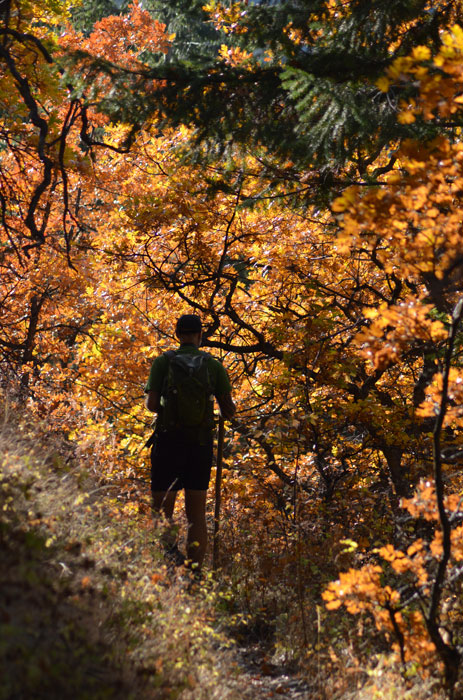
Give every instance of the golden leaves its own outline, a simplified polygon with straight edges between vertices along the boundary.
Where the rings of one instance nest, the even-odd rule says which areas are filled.
[[[46,410],[52,405],[45,395],[53,386],[56,424],[64,425],[64,412],[73,417],[72,434],[87,464],[109,478],[139,475],[141,436],[148,423],[140,398],[152,355],[172,346],[175,315],[196,304],[207,323],[219,323],[210,341],[237,346],[252,346],[260,336],[285,359],[266,358],[264,351],[233,361],[234,392],[249,427],[249,434],[239,436],[225,485],[231,524],[247,522],[249,548],[262,549],[263,537],[272,537],[279,513],[274,495],[283,493],[284,481],[270,470],[264,447],[282,467],[282,474],[295,474],[315,491],[319,477],[346,473],[359,500],[360,547],[355,547],[346,526],[336,543],[349,544],[344,553],[360,562],[329,585],[323,596],[329,610],[344,606],[352,614],[370,612],[378,628],[391,638],[395,626],[424,653],[432,650],[419,613],[404,606],[394,582],[400,577],[426,592],[429,563],[442,552],[439,532],[428,545],[418,540],[408,547],[385,545],[372,552],[369,543],[377,540],[370,527],[380,529],[374,508],[377,502],[369,489],[382,465],[381,449],[412,444],[403,468],[416,475],[415,455],[426,453],[426,436],[418,435],[417,420],[434,414],[442,389],[438,373],[426,388],[426,398],[417,414],[413,415],[413,389],[422,369],[424,351],[430,347],[439,361],[449,319],[429,299],[431,279],[447,280],[462,248],[461,209],[463,178],[461,145],[440,139],[426,145],[407,143],[398,151],[396,169],[383,178],[378,188],[350,187],[331,206],[342,230],[338,237],[335,219],[315,211],[293,213],[275,200],[252,207],[262,194],[260,159],[248,156],[242,164],[245,174],[238,197],[232,177],[218,162],[202,173],[176,160],[175,147],[187,144],[188,129],[156,136],[140,131],[131,154],[100,153],[89,169],[77,168],[70,175],[89,236],[79,236],[79,278],[71,276],[62,250],[42,258],[42,269],[20,285],[14,314],[35,288],[46,282],[46,312],[29,370],[42,369],[36,392]],[[119,17],[96,29],[87,47],[97,54],[128,66],[138,65],[142,49],[165,50],[167,39],[156,25],[145,26],[141,7],[133,5],[131,24]],[[420,64],[430,57],[419,49],[378,86],[386,90],[392,80],[428,79]],[[403,505],[433,524],[437,520],[432,491],[425,489]],[[461,382],[458,371],[450,376],[451,418],[460,420]],[[247,66],[251,55],[223,45],[220,54],[230,65]],[[113,146],[123,139],[128,127],[105,125],[105,134]],[[316,506],[304,504],[298,511],[308,535]],[[415,119],[423,105],[419,100],[400,107],[405,119]],[[463,534],[456,528],[451,539],[455,558],[463,558]],[[233,4],[223,20],[229,31],[239,31],[240,16],[232,16]],[[320,546],[315,532],[309,550],[326,557],[326,537]],[[114,54],[105,45],[104,29],[115,33]],[[58,231],[61,223],[53,210],[50,216],[51,231]],[[262,570],[271,575],[274,558],[262,559]],[[24,338],[28,320],[24,317],[16,337]],[[220,190],[224,178],[230,176],[230,191]],[[126,515],[135,515],[138,506],[126,505]],[[67,387],[61,398],[56,386]],[[215,13],[218,3],[207,6]]]
[[[427,583],[429,578],[426,566],[426,552],[423,540],[419,539],[412,545],[408,548],[406,553],[396,549],[391,545],[387,545],[377,550],[381,557],[390,564],[395,573],[402,575],[406,573],[411,573],[416,579],[418,585],[423,586]]]
[[[229,47],[223,44],[222,44],[219,50],[219,57],[223,59],[227,64],[233,67],[243,67],[249,70],[252,70],[252,63],[253,55],[250,53],[238,47]]]
[[[368,607],[376,598],[377,591],[381,588],[380,583],[380,578],[382,571],[381,566],[368,564],[359,570],[351,568],[348,572],[341,573],[338,581],[331,582],[322,594],[327,609],[333,610],[339,608],[343,603],[350,614],[358,614],[364,606]]]
[[[384,76],[378,80],[377,85],[383,92],[387,92],[392,84],[403,84],[412,81],[419,86],[420,97],[416,100],[411,100],[407,103],[402,102],[398,118],[399,123],[412,123],[418,115],[427,120],[433,120],[436,116],[443,117],[448,117],[458,111],[460,103],[460,89],[463,78],[461,58],[463,49],[461,36],[463,30],[456,24],[451,30],[443,34],[441,48],[433,58],[429,46],[415,46],[410,55],[398,57],[389,68]]]
[[[374,549],[373,553],[379,556],[384,563],[369,563],[341,574],[338,580],[330,583],[322,595],[328,609],[335,610],[343,605],[352,614],[368,613],[372,616],[378,629],[384,633],[396,636],[398,629],[402,637],[405,660],[418,660],[425,666],[432,662],[435,649],[429,637],[422,613],[413,606],[413,597],[407,602],[402,600],[398,590],[393,587],[393,579],[389,578],[390,585],[385,584],[387,568],[391,569],[400,588],[407,581],[406,591],[410,587],[419,592],[420,600],[430,595],[430,583],[435,566],[435,559],[440,560],[443,550],[443,537],[439,524],[439,516],[433,482],[422,480],[412,498],[401,500],[401,507],[406,509],[414,518],[421,518],[437,525],[436,529],[429,542],[419,537],[404,551],[390,544]],[[463,525],[452,526],[451,535],[451,556],[453,562],[463,561]],[[463,493],[451,493],[443,500],[451,522],[462,512]],[[399,652],[399,647],[395,645],[395,650]]]
[[[245,17],[246,11],[240,2],[230,2],[227,7],[217,0],[211,0],[202,7],[205,12],[209,13],[217,30],[221,30],[226,34],[232,33],[237,34],[242,34],[247,32],[247,27],[241,23],[241,19]]]
[[[461,368],[451,367],[449,373],[447,395],[449,400],[444,421],[444,427],[451,426],[455,428],[461,428],[463,424],[463,371]],[[421,417],[426,417],[437,415],[440,409],[443,387],[443,378],[441,373],[436,373],[432,381],[426,389],[426,397],[417,410],[417,415]]]
[[[442,321],[433,318],[433,307],[419,302],[414,297],[407,297],[399,305],[389,306],[384,303],[373,309],[369,308],[364,310],[364,314],[367,319],[371,319],[371,324],[356,336],[356,342],[360,343],[362,348],[362,354],[373,362],[375,369],[384,369],[399,361],[402,354],[419,339],[434,344],[446,339],[447,331]]]
[[[377,80],[376,84],[379,89],[383,92],[388,92],[391,82],[387,77],[383,76],[381,78]]]
[[[357,186],[352,186],[345,189],[342,195],[334,200],[331,206],[332,211],[338,213],[343,212],[349,209],[356,203],[358,194],[359,194],[360,190]]]

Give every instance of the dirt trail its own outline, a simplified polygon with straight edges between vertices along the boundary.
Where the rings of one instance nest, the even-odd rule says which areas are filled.
[[[260,645],[257,643],[252,645],[239,647],[237,651],[237,664],[240,670],[239,682],[243,687],[243,700],[266,700],[270,698],[283,698],[289,700],[320,700],[323,696],[315,685],[309,685],[306,679],[302,679],[292,672],[286,665],[273,663],[266,658],[265,652]]]

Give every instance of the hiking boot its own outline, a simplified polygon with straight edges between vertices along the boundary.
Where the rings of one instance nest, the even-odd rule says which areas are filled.
[[[177,567],[183,566],[185,560],[185,556],[181,553],[176,544],[175,544],[165,550],[164,555],[165,559],[171,564]]]

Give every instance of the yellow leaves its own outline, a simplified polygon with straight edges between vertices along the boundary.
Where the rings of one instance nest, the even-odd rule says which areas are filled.
[[[223,59],[227,64],[233,67],[244,67],[251,71],[252,67],[251,61],[253,57],[252,54],[237,47],[229,47],[223,44],[222,44],[219,50],[219,57]]]
[[[410,207],[413,207],[413,211],[418,211],[424,207],[429,200],[429,187],[420,184],[417,187],[409,188],[404,198],[404,204],[407,204],[410,200]],[[432,206],[431,209],[435,209]]]
[[[389,68],[386,74],[391,80],[397,81],[401,80],[406,79],[407,74],[410,73],[414,63],[412,58],[408,56],[399,56],[393,63]]]
[[[327,609],[334,610],[344,605],[349,613],[357,614],[363,610],[371,612],[377,605],[381,605],[381,601],[395,601],[398,595],[388,587],[382,588],[380,581],[382,570],[379,565],[368,564],[359,569],[351,569],[339,575],[339,580],[330,583],[327,588],[322,594]]]
[[[359,544],[356,542],[350,539],[342,539],[344,540],[340,540],[340,544],[344,544],[345,548],[343,552],[353,553],[358,548]]]
[[[413,497],[409,499],[401,499],[401,507],[405,508],[414,518],[422,517],[427,520],[432,521],[437,519],[437,508],[434,487],[432,483],[428,481],[421,481],[419,484]]]
[[[452,367],[449,373],[447,394],[450,401],[446,411],[444,422],[444,427],[449,426],[460,427],[463,420],[463,372],[460,368]],[[437,373],[426,389],[426,395],[425,399],[418,408],[417,413],[418,417],[427,417],[437,415],[440,409],[443,385],[443,377],[441,373]]]
[[[414,122],[418,114],[426,120],[433,120],[435,116],[444,117],[449,116],[459,109],[460,84],[462,76],[461,55],[462,51],[461,42],[461,28],[455,25],[451,31],[443,34],[441,48],[433,58],[429,48],[425,46],[418,46],[413,49],[411,55],[397,58],[381,80],[381,89],[386,92],[392,83],[414,82],[419,85],[420,95],[416,102],[412,100],[407,104],[401,103],[401,110],[398,115],[398,123],[407,124]],[[440,71],[431,71],[429,67],[438,68]]]
[[[387,545],[377,550],[381,557],[390,564],[392,568],[397,574],[401,575],[409,572],[415,576],[419,585],[424,585],[428,580],[428,575],[425,566],[425,553],[423,540],[420,539],[408,548],[406,553],[396,549],[391,545]]]
[[[265,63],[269,63],[274,61],[275,60],[275,56],[274,52],[270,49],[267,49],[264,54],[264,55],[263,59]]]
[[[377,80],[376,84],[379,89],[383,92],[387,93],[392,82],[387,77],[383,76],[381,78]]]
[[[463,234],[456,212],[459,208],[462,195],[462,168],[460,164],[460,147],[441,140],[429,145],[427,149],[406,143],[400,155],[402,169],[408,171],[408,178],[397,172],[388,181],[388,189],[369,192],[359,199],[340,223],[343,229],[342,243],[344,252],[359,244],[375,247],[377,257],[388,271],[417,280],[422,279],[423,273],[435,275],[439,279],[444,279],[447,270],[452,267],[456,258],[456,250],[463,245]],[[347,203],[336,199],[336,210],[343,211],[348,209]],[[447,173],[447,181],[442,180]],[[381,239],[381,247],[376,244]]]
[[[406,660],[419,659],[420,663],[429,664],[435,649],[429,637],[421,612],[403,602],[395,585],[386,582],[391,570],[398,579],[397,588],[412,586],[419,591],[424,601],[430,593],[430,572],[435,571],[435,559],[440,560],[443,552],[443,537],[438,523],[439,519],[433,483],[427,481],[421,481],[412,499],[402,499],[401,506],[406,508],[413,517],[425,519],[437,525],[434,535],[429,542],[419,538],[404,551],[388,544],[372,551],[387,565],[380,566],[370,563],[340,574],[338,580],[330,583],[322,595],[328,610],[337,610],[343,605],[352,614],[370,613],[378,629],[386,634],[401,632]],[[463,561],[463,524],[451,529],[451,555],[454,562]],[[461,512],[463,501],[463,493],[451,493],[445,499],[445,506],[454,522],[456,513]]]
[[[444,34],[442,41],[445,46],[449,48],[453,48],[455,52],[463,52],[463,29],[458,25],[456,24],[452,26],[450,31]]]
[[[53,35],[49,28],[60,27],[70,16],[70,9],[81,4],[83,0],[78,0],[74,3],[69,0],[32,0],[29,2],[21,2],[19,15],[23,30],[29,31],[35,35],[48,43],[53,40]],[[13,10],[12,17],[18,14]]]
[[[88,494],[84,493],[86,494],[80,493],[75,499],[73,503],[74,508],[75,507],[84,503],[87,498],[88,498]]]
[[[405,232],[408,228],[408,223],[407,221],[397,220],[392,220],[391,225],[400,232]]]
[[[64,2],[54,2],[49,0],[45,0],[44,2],[37,3],[36,1],[34,11],[34,25],[44,23],[49,26],[57,27],[70,18],[70,3]]]
[[[441,531],[437,532],[430,545],[430,550],[432,555],[437,559],[441,557],[443,552],[443,537]]]
[[[338,594],[338,592],[331,583],[328,588],[322,593],[322,599],[325,601],[325,605],[328,610],[335,610],[340,608],[343,603],[342,599]]]
[[[424,547],[424,542],[421,538],[417,540],[414,543],[408,547],[407,552],[408,557],[412,558],[414,556],[418,553],[422,552]]]
[[[454,560],[459,562],[463,561],[463,526],[460,526],[452,530],[451,536],[452,556]],[[462,499],[460,496],[459,500],[460,504]]]
[[[402,101],[399,106],[400,106],[400,110],[397,119],[399,123],[404,124],[409,124],[414,123],[416,119],[415,107],[414,100],[407,104]]]
[[[83,344],[81,347],[81,351],[80,356],[82,360],[94,359],[95,357],[99,362],[102,357],[102,352],[100,348],[97,343],[93,342],[89,342],[87,345]]]
[[[247,27],[243,26],[239,21],[246,16],[246,10],[244,10],[240,2],[232,2],[227,6],[222,5],[220,1],[216,0],[212,0],[201,7],[205,12],[209,13],[217,30],[221,30],[226,34],[232,33],[239,34],[247,33]]]
[[[355,202],[357,198],[358,188],[354,186],[347,188],[340,197],[336,198],[333,202],[331,206],[332,211],[338,213],[343,212],[350,208]]]
[[[416,61],[426,61],[430,60],[431,56],[431,52],[428,46],[418,46],[413,48],[412,53],[412,58]]]
[[[104,476],[134,474],[145,467],[138,453],[143,425],[150,421],[142,412],[142,387],[148,368],[148,354],[155,354],[173,342],[172,322],[183,303],[168,288],[173,284],[205,311],[205,320],[219,319],[220,327],[211,340],[228,340],[235,346],[255,344],[255,331],[285,354],[287,377],[278,363],[257,359],[250,378],[234,385],[246,418],[259,401],[275,396],[268,409],[281,411],[274,424],[254,433],[253,438],[269,437],[280,452],[275,456],[289,475],[294,469],[294,432],[300,430],[310,450],[310,433],[323,435],[325,419],[331,422],[325,459],[330,470],[345,458],[346,443],[355,457],[347,459],[348,473],[377,474],[379,460],[360,443],[386,438],[395,446],[406,431],[414,383],[422,368],[416,352],[446,338],[445,322],[435,319],[433,307],[420,303],[425,291],[419,271],[445,272],[445,254],[461,251],[457,148],[436,144],[433,150],[405,148],[398,154],[398,169],[386,176],[378,188],[350,188],[333,203],[332,212],[343,215],[344,239],[337,239],[333,222],[311,214],[298,219],[283,208],[236,211],[234,196],[201,196],[207,189],[207,178],[176,161],[171,149],[189,134],[188,130],[156,139],[141,132],[129,159],[114,154],[95,162],[95,189],[82,187],[82,206],[92,235],[93,261],[84,285],[68,287],[68,316],[52,318],[48,326],[59,329],[67,324],[79,334],[71,347],[78,377],[66,376],[89,419],[77,432],[80,447],[92,469],[104,470]],[[389,607],[400,606],[399,593],[383,579],[401,575],[423,587],[428,579],[422,561],[430,552],[418,541],[404,551],[389,545],[377,551],[382,564],[348,570],[323,595],[328,610],[344,607],[352,614],[370,612],[381,630],[391,633]],[[282,490],[277,476],[267,476],[265,460],[258,447],[236,453],[227,486],[228,503],[241,525],[243,513],[249,512],[250,537],[260,549],[267,524],[275,514],[262,495]],[[387,374],[375,387],[389,402],[386,407],[372,397],[350,406],[340,382],[368,386],[372,372],[361,353]],[[340,537],[356,537],[360,547],[351,539],[338,539],[353,559],[362,557],[362,547],[378,539],[369,529],[372,515],[363,528],[370,540],[344,530]],[[299,457],[298,476],[314,483],[315,453]],[[258,162],[246,161],[258,175],[244,179],[243,193],[251,199],[260,192]],[[245,65],[252,55],[223,45],[220,55],[232,65]],[[254,332],[235,326],[225,314],[230,307]],[[300,372],[311,380],[299,383],[301,401],[289,402]],[[352,337],[362,322],[361,307],[368,304],[364,314],[369,323],[353,344]],[[458,377],[452,375],[451,392],[461,406]],[[395,611],[401,631],[407,627],[406,613]],[[439,557],[441,545],[436,535],[430,553]],[[313,414],[299,419],[309,402],[315,404]],[[137,514],[137,502],[122,509],[129,516]],[[416,454],[423,454],[427,442],[416,439]],[[111,143],[116,144],[122,127],[110,131]],[[340,261],[335,246],[342,245],[348,256]],[[358,429],[349,436],[349,416]],[[388,424],[400,420],[400,434]],[[447,181],[455,188],[448,202]],[[223,261],[221,287],[215,285]],[[414,60],[427,60],[424,54],[414,53]],[[235,377],[241,371],[233,357]],[[348,319],[339,321],[339,307]],[[317,430],[310,431],[310,422],[317,423]],[[157,269],[163,276],[153,282]],[[420,508],[415,499],[409,509]],[[419,633],[417,643],[427,644]],[[378,298],[390,300],[378,306]],[[339,425],[345,426],[339,439]]]
[[[463,526],[460,526],[451,530],[451,551],[452,561],[459,562],[463,560]],[[431,553],[437,560],[443,555],[443,536],[440,530],[435,533],[434,539],[431,541],[430,548]],[[461,501],[461,496],[459,500]]]
[[[364,310],[364,316],[372,321],[368,328],[356,335],[356,342],[362,343],[362,354],[373,361],[375,368],[383,369],[398,361],[403,351],[418,338],[435,343],[445,339],[447,335],[447,331],[442,321],[430,317],[433,311],[432,306],[419,303],[412,297],[408,297],[400,304],[393,306],[382,304],[375,309],[368,308]]]
[[[401,507],[405,508],[413,517],[420,518],[437,524],[439,520],[439,516],[434,486],[430,481],[421,481],[419,484],[413,497],[409,499],[401,499]],[[452,529],[451,539],[452,556],[458,561],[463,555],[463,529],[462,526]],[[461,512],[463,498],[463,494],[455,493],[451,493],[446,496],[444,500],[444,505],[450,517],[455,517],[455,514]],[[442,533],[438,528],[430,545],[430,552],[434,557],[439,558],[442,553]],[[415,556],[417,552],[422,555],[424,550],[422,540],[418,540],[408,550],[409,556]]]
[[[383,559],[389,562],[393,562],[406,557],[402,552],[396,550],[393,546],[389,544],[383,547],[378,550]]]
[[[385,175],[385,181],[388,185],[392,185],[400,183],[403,179],[402,173],[398,169],[394,169]],[[378,197],[381,199],[384,193],[380,189],[378,192]]]
[[[294,28],[293,24],[292,22],[283,29],[284,33],[290,40],[292,42],[296,45],[300,45],[304,40],[304,36],[302,31],[298,28]]]

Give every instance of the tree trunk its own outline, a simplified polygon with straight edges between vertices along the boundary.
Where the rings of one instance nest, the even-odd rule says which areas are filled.
[[[403,473],[401,461],[402,461],[403,450],[401,448],[393,446],[383,446],[382,450],[388,466],[389,475],[395,490],[396,496],[400,498],[410,496],[409,487]]]

